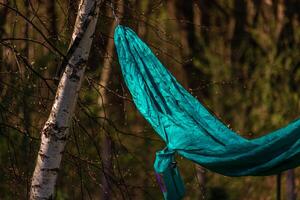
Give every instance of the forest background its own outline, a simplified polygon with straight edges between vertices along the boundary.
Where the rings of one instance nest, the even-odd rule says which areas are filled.
[[[113,44],[113,34],[116,24],[115,17],[119,18],[121,24],[131,27],[148,44],[168,69],[172,72],[179,82],[235,131],[247,138],[254,138],[281,127],[300,116],[300,111],[300,16],[300,1],[295,0],[145,0],[104,0],[100,5],[100,12],[86,71],[73,119],[57,182],[55,195],[56,199],[133,199],[161,199],[162,195],[156,182],[153,167],[155,152],[163,148],[164,144],[138,112],[123,81]],[[54,99],[59,77],[59,68],[68,49],[76,17],[79,2],[75,0],[1,0],[0,9],[0,199],[29,199],[31,179],[35,165],[40,142],[40,132],[50,112]],[[178,165],[186,184],[187,194],[186,199],[229,200],[275,199],[279,191],[278,184],[279,176],[230,178],[206,170],[183,158],[178,157]],[[300,170],[294,169],[281,174],[281,194],[282,199],[295,200],[300,191]]]

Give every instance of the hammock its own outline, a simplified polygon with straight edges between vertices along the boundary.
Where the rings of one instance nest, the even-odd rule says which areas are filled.
[[[155,171],[161,175],[164,181],[159,178],[159,182],[164,193],[165,199],[180,199],[184,193],[184,188],[178,171],[174,161],[174,155],[176,152],[182,156],[212,171],[228,176],[260,176],[277,174],[285,170],[296,167],[300,164],[300,119],[292,122],[286,126],[256,139],[246,139],[233,131],[220,121],[212,114],[195,98],[178,83],[174,77],[161,63],[146,44],[129,28],[118,25],[115,31],[114,39],[120,64],[125,82],[132,96],[134,102],[137,108],[154,129],[166,143],[166,147],[164,150],[157,152],[154,165]]]

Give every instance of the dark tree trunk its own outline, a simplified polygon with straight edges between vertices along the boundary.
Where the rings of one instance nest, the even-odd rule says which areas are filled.
[[[206,200],[207,198],[207,193],[206,188],[207,178],[206,173],[207,173],[206,169],[198,165],[196,165],[196,169],[197,177],[199,184],[200,192],[200,196],[199,200]]]
[[[58,36],[57,23],[57,16],[55,2],[54,0],[50,0],[50,1],[47,0],[47,2],[45,2],[47,7],[46,6],[47,11],[46,11],[48,15],[49,19],[48,28],[51,40],[54,41],[56,40]]]
[[[111,88],[110,89],[118,91],[119,84],[115,84],[115,79],[119,74],[113,66],[114,46],[113,36],[114,32],[117,23],[114,19],[111,25],[110,31],[106,47],[99,84],[100,85],[99,90],[101,96],[99,97],[98,102],[101,109],[99,115],[109,120],[119,123],[122,119],[122,115],[120,114],[120,110],[122,110],[123,102],[122,100],[118,99],[107,91],[107,87]],[[101,132],[103,135],[101,145],[102,143],[102,150],[101,154],[102,158],[103,174],[101,181],[102,187],[102,200],[108,200],[112,199],[112,187],[111,178],[113,174],[113,142],[111,133],[110,128],[106,125],[106,121],[104,121],[103,126],[104,127]],[[114,8],[116,13],[123,13],[124,6],[123,1],[114,1],[115,3]],[[114,17],[110,8],[111,17]]]
[[[6,20],[8,13],[8,8],[4,6],[1,6],[0,13],[0,37],[1,39],[4,34],[5,32],[4,26],[6,22]],[[8,4],[8,0],[5,0],[1,3],[5,4]]]
[[[30,84],[30,77],[31,77],[27,70],[25,65],[21,65],[23,66],[20,66],[20,73],[21,77],[20,82],[22,90],[22,103],[23,123],[24,129],[26,133],[26,135],[30,136],[31,134],[30,126],[31,126],[31,111],[28,97],[30,96],[31,91],[30,87],[28,87]],[[30,168],[31,166],[27,164],[28,160],[30,160],[31,146],[31,144],[28,137],[24,137],[22,142],[23,148],[23,160],[25,173],[26,189],[26,194],[29,198],[30,188],[30,173],[31,169]],[[26,40],[23,51],[27,59],[30,59],[30,54],[29,49],[30,47],[28,42]],[[30,18],[30,15],[29,0],[25,0],[25,13],[27,18]],[[24,31],[24,38],[29,38],[29,24],[25,22]]]
[[[280,172],[276,177],[276,200],[281,200],[281,177],[282,177]]]
[[[296,34],[295,36],[295,32],[293,24],[293,18],[297,16],[298,14],[298,24],[300,20],[299,12],[300,6],[300,2],[296,0],[285,0],[284,3],[286,5],[285,8],[285,17],[288,19],[281,30],[282,30],[279,36],[278,44],[278,48],[282,50],[285,48],[289,48],[294,45]]]
[[[233,65],[240,64],[240,62],[243,62],[243,44],[245,41],[246,34],[245,27],[247,20],[247,10],[246,3],[242,0],[235,0],[234,9],[235,26],[231,44],[231,60]],[[237,52],[242,52],[240,53]]]
[[[199,54],[199,55],[203,53],[203,49],[199,48],[201,46],[197,44],[197,41],[195,33],[194,18],[194,5],[193,1],[168,1],[169,5],[168,6],[169,9],[173,14],[172,18],[176,19],[178,31],[180,34],[181,50],[181,54],[183,62],[182,67],[182,71],[188,76],[184,82],[186,82],[188,88],[195,88],[199,87],[199,76],[204,77],[202,71],[195,67],[193,60],[193,56]],[[200,199],[204,199],[206,195],[206,174],[205,169],[198,165],[196,165],[196,170],[197,178],[199,181]],[[203,95],[203,91],[201,91],[202,94],[198,93],[193,95],[199,96],[197,95]]]
[[[287,171],[286,178],[286,196],[287,200],[296,200],[296,196],[295,179],[295,174],[294,169],[291,169]]]
[[[211,25],[211,19],[210,14],[211,16],[211,10],[213,6],[213,5],[212,1],[202,0],[197,0],[195,2],[199,8],[201,13],[201,34],[203,38],[205,43],[208,44],[209,44],[209,38],[210,40],[208,28],[209,29]]]
[[[5,34],[5,26],[8,13],[8,8],[3,6],[2,6],[0,10],[0,38],[4,38],[3,37]],[[7,65],[7,63],[5,63],[5,59],[3,55],[3,48],[0,48],[0,73],[3,69],[4,72]],[[6,89],[7,87],[3,85],[0,85],[0,102],[4,97],[6,93],[7,89]],[[6,0],[2,2],[5,4],[8,4],[8,1]],[[7,79],[9,78],[8,76]],[[4,77],[3,78],[4,80]],[[6,80],[6,77],[5,78]]]
[[[199,87],[199,76],[204,77],[203,72],[194,66],[193,59],[194,55],[202,55],[203,51],[197,43],[195,32],[194,21],[194,12],[193,5],[194,7],[193,1],[172,1],[175,5],[176,10],[175,15],[179,34],[180,32],[181,52],[183,69],[185,70],[185,73],[189,75],[189,78],[186,80],[189,88],[195,88]],[[197,96],[199,94],[193,94]]]

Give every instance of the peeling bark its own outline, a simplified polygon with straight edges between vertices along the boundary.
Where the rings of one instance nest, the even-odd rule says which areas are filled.
[[[32,179],[30,199],[54,199],[54,191],[56,180],[65,146],[69,135],[69,126],[75,107],[82,80],[84,75],[86,61],[87,61],[92,42],[99,11],[99,1],[95,0],[81,0],[71,42],[70,48],[68,52],[68,57],[67,64],[57,89],[55,100],[51,110],[50,115],[41,132],[41,143],[34,172]]]

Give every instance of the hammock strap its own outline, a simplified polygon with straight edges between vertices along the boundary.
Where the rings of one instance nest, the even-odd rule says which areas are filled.
[[[182,199],[185,193],[185,189],[184,184],[179,172],[176,161],[175,160],[175,153],[176,151],[166,147],[166,148],[162,150],[157,152],[155,161],[154,166],[156,172],[156,176],[158,184],[159,184],[165,200],[177,200]]]

